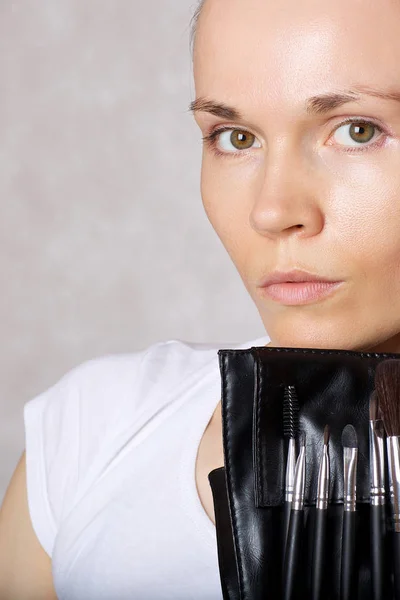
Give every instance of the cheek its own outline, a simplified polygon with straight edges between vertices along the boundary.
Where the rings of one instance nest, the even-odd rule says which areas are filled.
[[[353,259],[360,270],[366,273],[371,270],[377,272],[383,268],[397,265],[400,255],[400,164],[396,161],[388,159],[387,164],[377,158],[351,163],[347,162],[345,169],[341,169],[332,183],[330,196],[327,201],[326,218],[326,229],[348,254],[349,260]]]
[[[235,159],[227,159],[224,165],[224,159],[210,158],[206,152],[203,157],[201,176],[201,192],[203,205],[209,220],[217,234],[226,248],[231,253],[238,240],[242,239],[244,235],[248,236],[250,231],[249,217],[256,192],[257,179],[255,175],[256,166],[244,163],[239,159],[240,165],[234,165]]]

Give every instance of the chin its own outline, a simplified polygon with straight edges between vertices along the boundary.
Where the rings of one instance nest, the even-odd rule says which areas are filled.
[[[333,332],[316,331],[310,329],[302,335],[301,332],[294,330],[279,331],[276,327],[265,328],[271,340],[270,347],[296,348],[317,349],[344,350],[356,352],[400,353],[400,338],[398,334],[390,338],[378,339],[366,335],[361,336],[357,339],[357,335],[344,335],[337,331]]]
[[[351,328],[347,329],[346,335],[336,328],[326,327],[317,327],[310,324],[302,331],[300,327],[293,326],[289,327],[285,326],[279,327],[276,322],[273,326],[266,324],[265,328],[271,340],[270,346],[274,347],[295,348],[306,348],[355,351],[371,351],[369,350],[380,342],[364,339],[357,339],[357,336],[351,334]]]
[[[265,307],[257,306],[262,321],[271,341],[270,346],[276,347],[345,350],[357,352],[375,352],[400,353],[400,323],[399,310],[380,310],[371,315],[361,303],[351,302],[334,308],[323,303],[319,305],[307,306],[297,308],[275,307],[275,311],[265,311]]]

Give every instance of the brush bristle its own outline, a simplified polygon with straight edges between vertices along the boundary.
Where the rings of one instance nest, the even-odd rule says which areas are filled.
[[[349,424],[344,427],[344,428],[342,432],[342,446],[348,448],[357,448],[358,446],[358,440],[355,428],[350,424]]]
[[[292,439],[297,437],[299,429],[299,408],[297,394],[294,386],[289,386],[285,388],[283,406],[283,423],[284,437]]]
[[[373,391],[370,396],[369,413],[369,419],[370,421],[374,421],[378,420],[378,413],[379,409],[378,404],[378,399],[376,390],[373,390]]]
[[[389,359],[383,361],[376,366],[375,377],[375,383],[381,416],[384,423],[385,429],[388,436],[400,436],[400,359]]]
[[[326,425],[324,429],[324,445],[327,446],[328,446],[330,437],[330,430],[328,425]]]

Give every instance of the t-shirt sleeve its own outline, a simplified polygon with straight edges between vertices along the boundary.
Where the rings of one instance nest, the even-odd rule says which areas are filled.
[[[23,410],[25,437],[27,490],[29,511],[33,528],[40,543],[48,555],[52,556],[56,536],[62,522],[73,507],[80,485],[109,440],[118,433],[127,418],[135,419],[135,390],[140,388],[140,377],[143,360],[152,347],[127,355],[104,357],[83,363],[68,373],[49,389],[26,403]]]
[[[25,442],[28,503],[32,524],[39,541],[49,556],[51,556],[63,502],[68,502],[68,498],[75,483],[76,474],[73,467],[78,461],[79,443],[78,428],[79,410],[78,401],[79,393],[73,375],[69,374],[48,390],[27,403],[24,407]]]
[[[141,351],[128,354],[106,356],[83,363],[68,373],[49,389],[24,405],[24,413],[27,489],[29,510],[33,528],[40,543],[48,555],[52,557],[57,534],[70,513],[85,495],[109,469],[114,456],[118,456],[121,447],[129,437],[137,432],[174,397],[184,378],[194,372],[210,359],[210,352],[217,361],[216,350],[201,352],[201,347],[178,340],[168,340],[151,345]]]

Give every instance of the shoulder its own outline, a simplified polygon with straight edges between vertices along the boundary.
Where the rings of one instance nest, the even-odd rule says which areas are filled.
[[[113,455],[118,453],[125,442],[136,434],[146,422],[174,397],[174,390],[180,381],[188,377],[217,353],[205,345],[191,344],[175,340],[157,343],[137,352],[104,356],[86,361],[73,368],[48,389],[24,405],[24,418],[28,492],[32,521],[44,548],[51,555],[56,533],[60,524],[73,505],[79,494],[94,482],[107,467]]]
[[[169,340],[156,343],[136,352],[103,356],[86,361],[73,368],[58,383],[72,391],[90,395],[94,393],[98,399],[110,394],[129,395],[146,390],[150,391],[161,384],[165,392],[183,378],[188,377],[200,368],[210,363],[213,359],[217,360],[219,345],[194,343],[178,340]]]
[[[86,361],[73,368],[47,390],[24,405],[25,422],[34,423],[43,428],[78,438],[81,432],[104,432],[105,437],[111,436],[128,422],[135,422],[139,413],[155,411],[163,404],[181,382],[187,380],[200,369],[209,365],[211,369],[216,364],[219,345],[191,343],[179,340],[169,340],[156,343],[136,352],[103,356]]]
[[[252,343],[237,344],[221,343],[200,343],[174,339],[153,343],[141,350],[132,353],[108,355],[86,361],[73,369],[62,378],[59,384],[69,389],[71,394],[79,397],[81,401],[94,402],[97,414],[104,407],[111,403],[112,407],[126,403],[137,411],[142,408],[144,404],[151,405],[150,399],[154,398],[159,404],[179,387],[190,384],[191,379],[201,372],[205,374],[209,371],[219,371],[218,350],[225,348],[247,348]],[[265,342],[267,338],[259,338],[255,342]]]
[[[48,554],[52,553],[56,535],[61,524],[79,500],[118,459],[126,445],[144,430],[169,405],[173,406],[177,397],[189,397],[198,386],[205,384],[208,375],[218,376],[218,350],[227,345],[191,343],[179,340],[169,340],[156,343],[136,352],[104,356],[84,362],[72,369],[48,389],[25,404],[24,415],[28,495],[31,518],[38,537]]]

